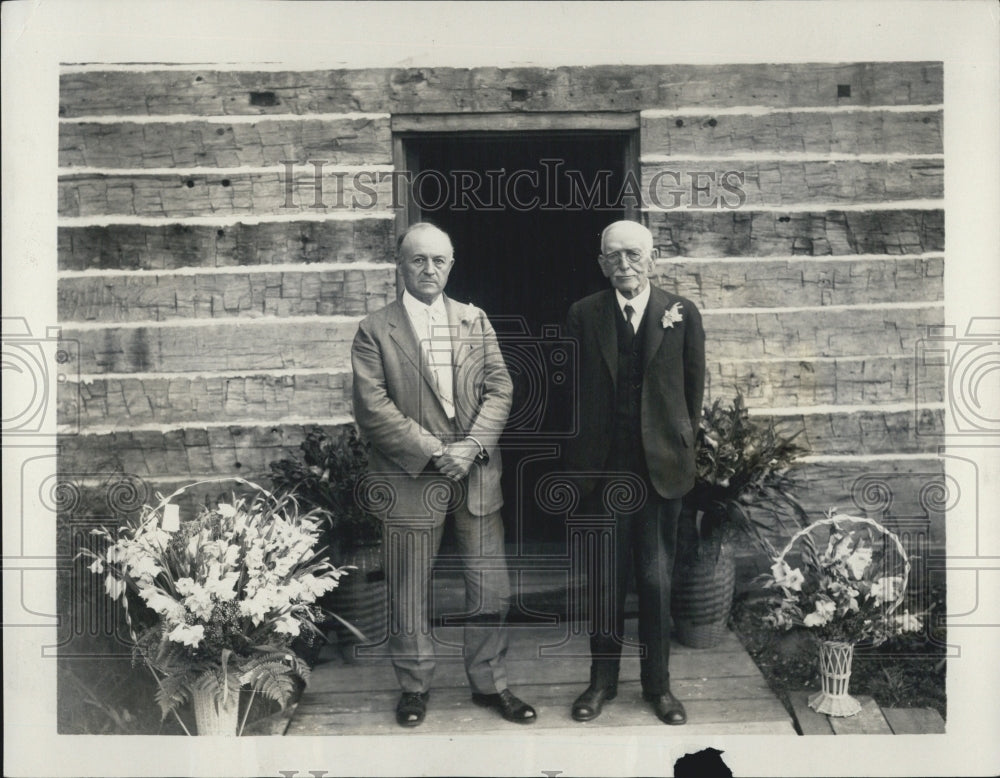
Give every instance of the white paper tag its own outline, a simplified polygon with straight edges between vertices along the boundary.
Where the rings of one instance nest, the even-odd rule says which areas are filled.
[[[164,506],[164,511],[161,526],[164,531],[173,532],[179,530],[179,506],[175,504],[168,504]]]

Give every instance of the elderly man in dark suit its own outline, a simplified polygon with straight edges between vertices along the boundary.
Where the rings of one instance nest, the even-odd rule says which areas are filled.
[[[432,225],[419,222],[400,236],[396,263],[405,288],[402,298],[362,320],[352,346],[354,412],[359,428],[371,445],[369,487],[384,519],[387,578],[390,598],[389,648],[402,693],[395,714],[401,726],[418,726],[424,719],[435,662],[429,622],[429,596],[432,564],[439,549],[446,513],[453,512],[457,545],[464,562],[467,613],[463,639],[466,671],[475,704],[497,710],[507,721],[533,723],[536,712],[508,690],[505,667],[508,638],[504,622],[509,604],[509,582],[504,552],[504,530],[501,517],[500,460],[497,444],[511,407],[512,385],[492,327],[484,312],[470,305],[460,305],[442,294],[455,259],[449,235]]]
[[[624,604],[629,571],[634,571],[639,601],[639,631],[642,694],[665,724],[685,724],[685,708],[670,691],[668,665],[670,641],[670,590],[682,496],[693,486],[695,434],[700,420],[704,380],[704,334],[699,312],[691,301],[650,285],[648,278],[654,267],[652,234],[638,222],[618,221],[606,228],[601,237],[600,268],[613,287],[572,304],[568,316],[568,335],[578,343],[580,367],[576,393],[580,406],[578,435],[566,445],[565,460],[570,469],[582,473],[627,473],[637,488],[636,504],[617,510],[614,505],[601,507],[601,494],[596,490],[587,495],[592,511],[612,514],[614,545],[613,560],[596,560],[589,571],[591,655],[590,685],[572,705],[572,718],[583,722],[600,716],[603,704],[616,696],[624,627]]]

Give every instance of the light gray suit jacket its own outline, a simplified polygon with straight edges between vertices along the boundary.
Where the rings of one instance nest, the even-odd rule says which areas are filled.
[[[425,471],[434,452],[455,437],[437,391],[436,383],[420,348],[417,337],[402,303],[398,300],[366,317],[360,324],[352,346],[354,416],[361,431],[372,446],[369,471],[374,478],[384,477],[392,485],[394,506],[385,512],[402,517],[426,516],[426,479],[417,478]],[[490,458],[486,465],[474,464],[465,482],[468,509],[472,515],[483,516],[502,507],[500,484],[501,460],[497,444],[510,410],[513,388],[493,329],[484,312],[473,306],[460,304],[444,296],[452,342],[454,378],[453,389],[456,423],[461,434],[474,436],[486,449]]]

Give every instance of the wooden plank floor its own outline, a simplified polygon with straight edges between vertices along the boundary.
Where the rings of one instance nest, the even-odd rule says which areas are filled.
[[[615,735],[795,734],[792,720],[734,634],[728,633],[718,648],[698,650],[673,644],[671,659],[672,690],[685,703],[689,722],[680,728],[662,725],[641,697],[637,649],[625,647],[617,699],[607,704],[600,718],[593,722],[577,723],[570,716],[570,703],[586,688],[589,670],[588,640],[585,634],[575,634],[571,625],[533,626],[511,624],[511,643],[507,661],[510,689],[537,708],[538,720],[530,726],[505,722],[494,712],[473,706],[460,655],[461,628],[439,627],[434,634],[445,645],[441,649],[425,722],[415,729],[402,728],[395,723],[394,709],[400,692],[385,649],[349,664],[334,651],[326,651],[297,707],[286,735],[388,735],[485,733],[499,731],[538,735],[595,733],[612,731]],[[626,623],[634,641],[635,619]]]
[[[808,705],[808,698],[812,691],[797,691],[789,694],[796,720],[803,735],[837,735],[860,734],[872,735],[941,734],[945,733],[945,723],[938,711],[928,708],[881,708],[872,697],[864,695],[854,695],[862,706],[862,710],[853,717],[832,717],[815,712]]]

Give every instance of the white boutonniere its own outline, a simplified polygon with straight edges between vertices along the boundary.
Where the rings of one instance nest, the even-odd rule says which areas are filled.
[[[474,305],[468,302],[464,307],[461,314],[461,320],[463,323],[470,324],[476,316],[476,309]]]
[[[669,310],[665,311],[660,323],[664,329],[673,327],[675,323],[681,322],[683,320],[681,303],[675,303]]]

